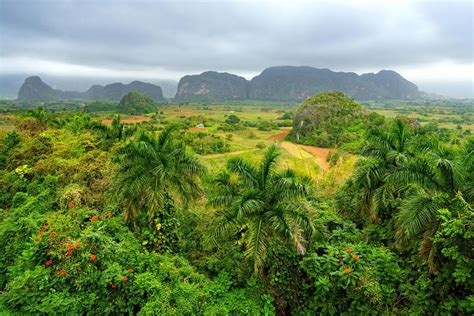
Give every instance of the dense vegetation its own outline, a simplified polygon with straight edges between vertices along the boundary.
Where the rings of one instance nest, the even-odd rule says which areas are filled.
[[[212,131],[191,134],[187,129],[203,119],[189,120],[188,125],[166,124],[166,117],[159,117],[161,124],[124,125],[117,116],[109,126],[82,112],[53,113],[39,108],[10,115],[15,128],[0,133],[0,290],[0,308],[5,313],[38,314],[178,314],[454,314],[469,315],[474,313],[473,279],[474,219],[474,138],[468,134],[450,138],[444,131],[413,123],[405,118],[387,119],[377,115],[361,123],[365,128],[350,129],[351,137],[336,143],[357,143],[357,163],[348,180],[328,191],[302,169],[290,169],[277,145],[255,151],[253,159],[235,156],[210,169],[197,153],[208,153],[204,144],[212,143]],[[238,115],[226,116],[220,126],[233,130],[249,128],[254,123],[242,122]],[[249,134],[262,128],[274,128],[274,121],[257,120]],[[344,96],[333,94],[345,102]]]
[[[314,95],[303,102],[296,111],[293,118],[293,125],[292,138],[298,142],[325,147],[333,147],[340,144],[353,142],[359,140],[362,130],[368,126],[367,122],[368,118],[361,105],[352,99],[340,92],[335,91],[333,92],[326,92]]]
[[[123,96],[118,105],[118,108],[121,113],[128,114],[139,114],[148,113],[152,112],[156,110],[156,106],[153,100],[149,97],[145,95],[135,92],[129,92]]]

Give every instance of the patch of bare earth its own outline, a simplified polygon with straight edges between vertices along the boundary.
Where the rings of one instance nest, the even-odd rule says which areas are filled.
[[[324,171],[329,169],[329,164],[327,161],[327,159],[330,149],[320,147],[294,144],[290,142],[283,142],[279,145],[293,156],[300,159],[308,159],[315,158],[316,161]]]
[[[121,119],[121,123],[125,124],[142,123],[140,122],[150,121],[151,119],[151,118],[144,116],[137,116],[127,119]],[[101,122],[106,125],[110,125],[112,124],[112,120],[106,119],[104,120],[101,121]]]

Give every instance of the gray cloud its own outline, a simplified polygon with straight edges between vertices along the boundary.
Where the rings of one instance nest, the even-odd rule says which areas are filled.
[[[176,74],[201,72],[209,69],[242,73],[256,73],[269,66],[286,64],[315,66],[347,71],[374,71],[380,69],[414,69],[444,62],[473,67],[473,2],[414,2],[387,4],[381,1],[369,3],[323,1],[303,2],[219,2],[183,1],[168,2],[140,0],[133,1],[15,0],[1,0],[1,57],[9,61],[21,59],[46,61],[120,71],[142,71],[155,68]],[[465,91],[466,95],[473,95],[471,80],[471,91]],[[424,80],[421,75],[415,82]],[[18,68],[18,73],[26,72]]]

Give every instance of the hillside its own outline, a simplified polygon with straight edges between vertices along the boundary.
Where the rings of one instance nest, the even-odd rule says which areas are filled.
[[[220,73],[212,71],[208,71],[198,75],[191,75],[183,77],[179,82],[177,92],[175,98],[177,100],[243,100],[248,98],[248,82],[245,78],[235,75],[227,73]]]
[[[317,94],[309,98],[300,105],[293,117],[293,124],[292,135],[297,142],[300,142],[325,147],[335,146],[343,142],[347,142],[352,139],[350,130],[352,130],[362,123],[364,115],[363,109],[361,105],[352,99],[340,92],[326,92]]]
[[[104,101],[119,101],[123,96],[129,92],[137,92],[148,96],[155,101],[163,101],[164,99],[162,91],[160,87],[156,85],[139,81],[134,81],[129,84],[118,83],[114,83],[103,86],[101,85],[94,85],[85,92],[69,91],[56,90],[41,80],[41,78],[37,76],[25,78],[25,81],[19,90],[17,99],[23,101],[28,101],[32,102],[37,101],[48,101],[61,100],[78,99]]]
[[[155,104],[151,98],[145,95],[135,92],[129,92],[123,96],[118,106],[120,112],[126,114],[132,114],[132,115],[152,112],[155,108]]]

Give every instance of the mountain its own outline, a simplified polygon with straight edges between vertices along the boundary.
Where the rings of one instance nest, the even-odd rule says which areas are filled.
[[[298,67],[292,66],[279,66],[265,69],[261,74],[255,77],[250,81],[249,92],[249,98],[256,100],[291,101],[301,101],[316,93],[334,90],[340,91],[355,99],[361,100],[390,99],[415,99],[419,97],[418,87],[395,72],[382,70],[376,74],[368,74],[358,75],[354,73],[334,72],[328,69],[321,69],[305,66]]]
[[[355,99],[362,100],[391,99],[416,99],[420,97],[417,86],[393,71],[382,70],[376,74],[371,73],[360,75],[355,73],[335,72],[328,69],[322,69],[306,66],[278,66],[265,69],[261,74],[253,78],[250,82],[243,78],[229,73],[219,73],[212,71],[205,72],[199,75],[185,76],[180,80],[175,98],[177,100],[198,100],[209,101],[242,100],[287,101],[292,102],[305,100],[316,93],[327,91],[340,91]]]
[[[156,101],[164,101],[162,90],[159,86],[139,81],[134,81],[129,84],[117,83],[109,84],[104,86],[100,85],[94,85],[85,92],[70,91],[56,90],[42,81],[40,77],[36,76],[28,77],[18,91],[18,100],[27,101],[48,101],[72,99],[79,99],[105,101],[119,101],[123,96],[129,92],[137,92],[147,96]]]
[[[365,120],[363,107],[353,99],[338,91],[329,91],[316,94],[306,99],[296,110],[293,116],[293,126],[291,134],[295,141],[323,147],[331,147],[335,146],[340,142],[350,139],[354,136],[357,140],[357,135],[351,135],[355,127]],[[355,130],[360,131],[360,128]]]
[[[197,75],[189,75],[182,78],[179,82],[175,100],[209,100],[213,101],[222,100],[243,100],[248,99],[248,82],[245,78],[235,75],[227,73],[220,73],[212,71],[208,71]]]
[[[27,101],[49,101],[56,100],[60,98],[57,92],[51,87],[42,81],[40,77],[36,76],[32,76],[25,79],[24,83],[20,88],[18,92],[18,100]]]
[[[142,114],[152,112],[156,109],[156,106],[152,99],[149,96],[135,92],[128,92],[123,96],[118,105],[119,111],[122,113],[135,115],[136,114]]]

